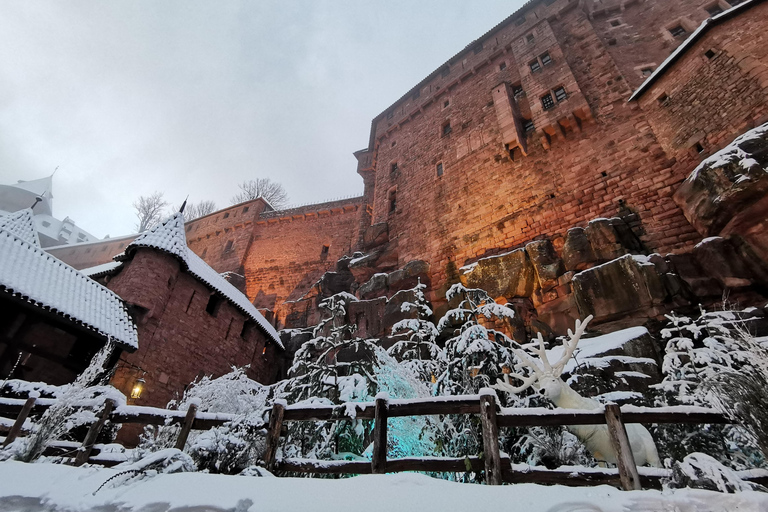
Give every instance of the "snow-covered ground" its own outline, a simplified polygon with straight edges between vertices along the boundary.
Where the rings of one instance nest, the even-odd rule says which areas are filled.
[[[630,511],[659,512],[764,512],[768,510],[768,494],[753,492],[726,494],[696,490],[623,492],[608,486],[573,488],[557,486],[549,487],[527,484],[494,487],[446,482],[418,474],[369,475],[340,480],[229,476],[194,473],[161,474],[127,481],[121,476],[104,485],[109,478],[118,474],[117,469],[79,468],[50,464],[28,464],[17,462],[0,462],[0,509],[4,512],[130,512],[263,512],[364,510],[368,512],[418,511],[517,510],[529,512],[626,512]]]

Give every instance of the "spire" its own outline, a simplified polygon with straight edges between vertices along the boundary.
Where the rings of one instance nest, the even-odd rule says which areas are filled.
[[[176,256],[186,265],[188,256],[187,245],[184,226],[184,217],[182,212],[177,212],[148,231],[138,236],[126,249],[126,255],[131,248],[144,247],[155,248]]]
[[[187,196],[181,206],[179,210],[179,213],[183,213],[186,206],[187,202],[189,196]]]
[[[37,247],[41,247],[33,218],[33,214],[32,210],[28,208],[2,216],[0,216],[0,229],[9,232],[15,236]]]

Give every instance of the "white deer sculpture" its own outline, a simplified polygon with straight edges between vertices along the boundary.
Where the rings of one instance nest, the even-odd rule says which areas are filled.
[[[528,368],[532,373],[528,376],[516,373],[504,373],[504,380],[499,379],[494,388],[506,392],[517,394],[533,386],[539,393],[547,398],[560,408],[589,410],[602,407],[602,403],[590,398],[582,397],[560,378],[568,361],[572,356],[583,333],[592,317],[591,315],[582,322],[576,320],[575,333],[568,329],[568,339],[563,340],[563,355],[557,363],[551,364],[547,357],[541,332],[538,336],[538,347],[533,344],[524,347],[528,350],[512,349],[520,362],[514,369]],[[597,460],[617,464],[617,458],[611,442],[607,425],[584,425],[582,426],[569,426],[568,430],[578,437]],[[647,464],[658,468],[660,464],[656,446],[648,430],[639,424],[627,424],[626,429],[635,463],[640,466]],[[514,386],[509,382],[510,377],[522,382],[521,386]]]

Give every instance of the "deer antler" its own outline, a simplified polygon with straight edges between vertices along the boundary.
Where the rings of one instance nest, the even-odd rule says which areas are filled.
[[[563,339],[563,347],[564,351],[560,360],[551,367],[554,375],[559,376],[563,373],[565,366],[572,356],[576,348],[581,337],[586,330],[588,323],[592,320],[593,316],[589,315],[583,322],[577,319],[575,323],[575,333],[570,329],[568,329],[568,339]]]
[[[539,377],[535,373],[529,377],[525,377],[519,374],[513,373],[508,374],[504,374],[504,380],[498,379],[496,384],[490,387],[513,394],[517,394],[531,387]],[[521,386],[516,387],[509,383],[509,378],[510,376],[523,382]]]

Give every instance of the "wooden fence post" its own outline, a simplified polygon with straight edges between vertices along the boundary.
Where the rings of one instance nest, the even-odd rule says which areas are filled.
[[[183,451],[187,441],[188,437],[193,425],[198,407],[195,403],[190,403],[175,446],[176,449]]]
[[[7,435],[3,445],[5,447],[15,440],[18,436],[22,429],[23,425],[35,404],[37,396],[30,396],[26,401],[23,406],[12,427]]]
[[[621,485],[624,490],[641,490],[640,480],[636,465],[627,434],[625,426],[621,418],[621,412],[620,407],[616,404],[607,404],[605,407],[605,416],[612,444],[616,453]]]
[[[373,474],[382,474],[386,472],[387,458],[387,442],[388,402],[387,398],[377,396],[375,403],[375,420],[373,436],[373,449],[371,466]]]
[[[496,396],[493,390],[483,388],[480,392],[480,412],[482,427],[484,460],[485,464],[486,482],[489,485],[502,485],[501,463],[498,440],[499,434],[496,413]]]
[[[271,471],[275,468],[276,457],[282,426],[285,408],[285,403],[281,400],[276,400],[273,405],[270,415],[269,428],[266,441],[265,464],[267,470]]]
[[[104,404],[102,411],[97,421],[90,426],[82,445],[78,451],[74,464],[76,466],[80,466],[86,463],[89,459],[93,447],[99,434],[108,420],[110,414],[115,406],[115,401],[111,399],[107,399]]]

